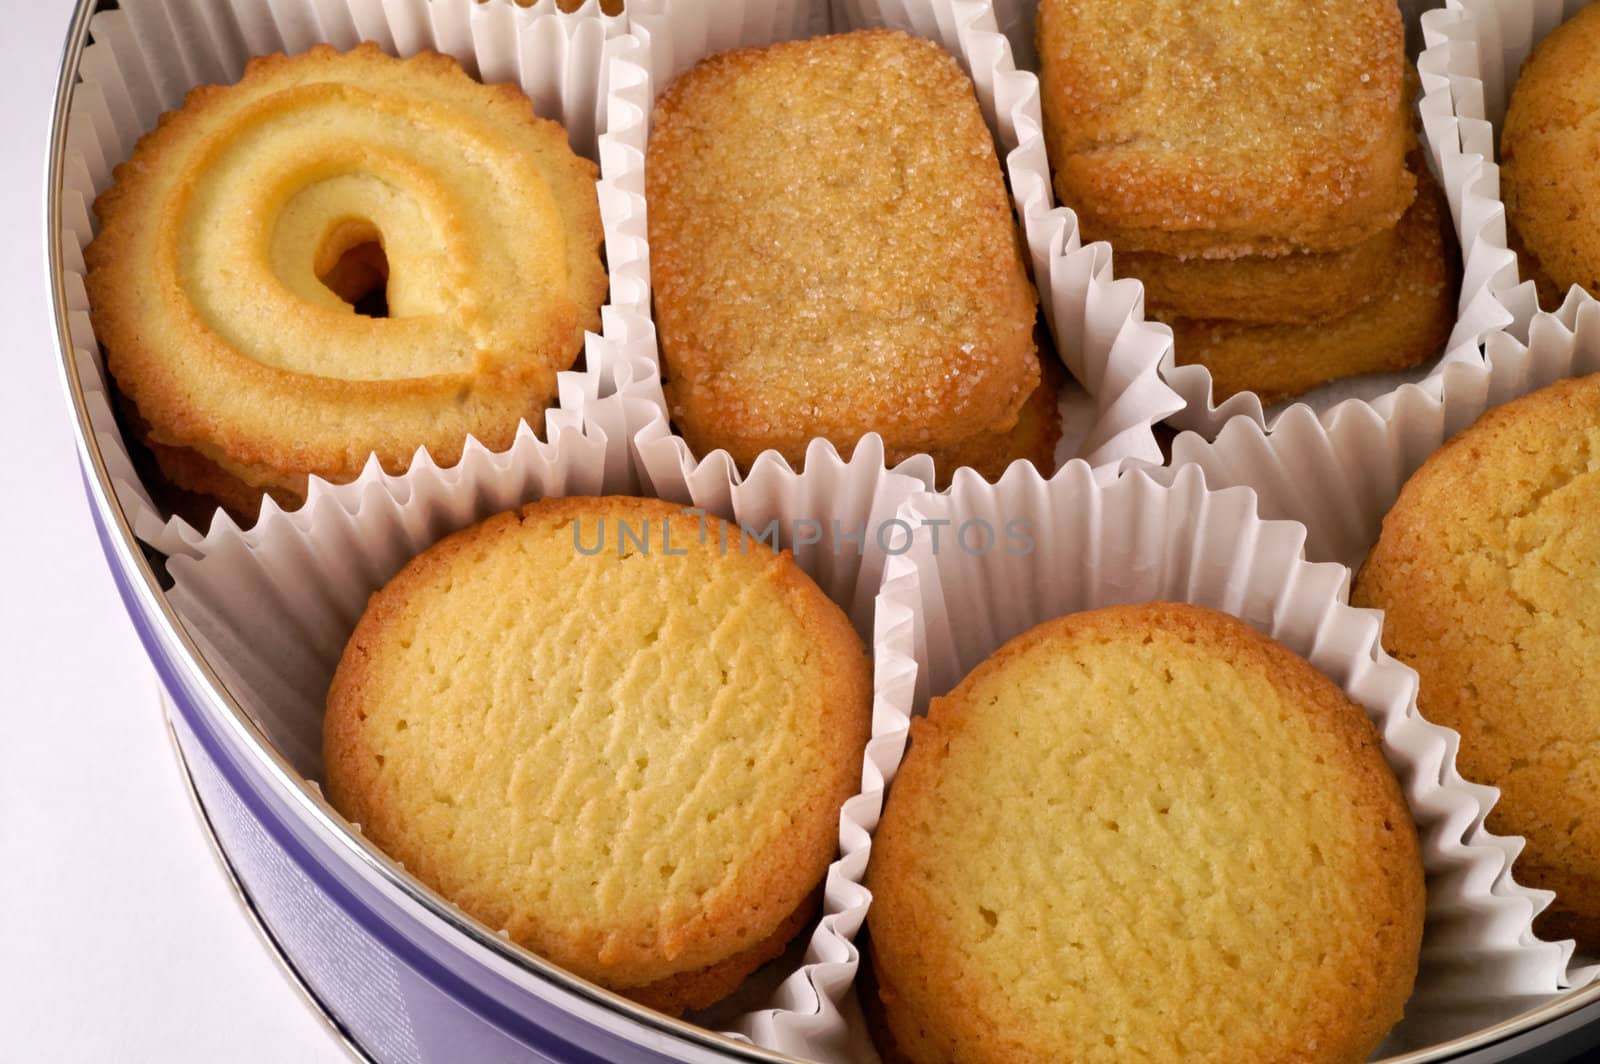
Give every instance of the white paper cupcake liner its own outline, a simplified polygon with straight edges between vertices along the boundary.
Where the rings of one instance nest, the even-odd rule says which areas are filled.
[[[999,31],[1008,38],[1017,68],[1038,72],[1038,56],[1036,44],[1035,28],[1038,0],[994,0],[991,4]]]
[[[91,204],[111,183],[113,168],[128,157],[138,139],[197,84],[236,82],[249,58],[280,51],[297,53],[323,41],[344,49],[371,39],[393,54],[408,55],[430,48],[453,55],[472,73],[488,81],[515,81],[532,98],[537,112],[564,124],[578,153],[602,161],[599,197],[604,219],[625,211],[617,164],[630,158],[624,134],[606,130],[608,50],[620,47],[623,20],[600,16],[593,0],[575,14],[556,13],[553,0],[524,9],[506,0],[230,0],[124,0],[119,9],[95,16],[67,129],[62,233],[70,334],[98,444],[106,459],[118,498],[138,538],[167,555],[198,554],[207,549],[206,531],[161,511],[141,484],[114,416],[111,392],[88,315],[83,255],[96,230]],[[611,389],[609,358],[625,338],[606,328],[606,336],[587,336],[585,370],[559,374],[557,404],[547,412],[544,436],[552,445],[564,435],[584,432],[586,406]],[[641,296],[631,275],[648,276],[648,266],[607,226],[607,254],[613,273],[613,297],[602,313],[605,323],[625,323],[626,298]],[[511,450],[519,469],[528,451],[548,446],[524,425]],[[618,461],[627,462],[625,438],[617,434]],[[213,524],[230,523],[220,511]]]
[[[1062,389],[1064,436],[1057,459],[1084,457],[1108,476],[1127,458],[1160,461],[1153,425],[1179,408],[1180,400],[1157,378],[1156,365],[1166,340],[1159,329],[1142,323],[1137,308],[1137,287],[1111,283],[1106,246],[1080,247],[1072,212],[1052,208],[1036,78],[1014,68],[1006,41],[997,31],[988,4],[975,0],[769,0],[632,0],[629,23],[644,52],[637,59],[620,56],[610,75],[619,95],[628,97],[628,117],[646,127],[654,98],[676,74],[716,51],[863,27],[892,27],[934,39],[954,54],[972,76],[985,116],[994,132],[1030,251],[1036,281],[1058,352],[1081,386]],[[891,470],[884,466],[882,441],[874,434],[863,438],[846,461],[826,441],[814,441],[807,453],[807,472],[822,462],[821,481],[840,486],[821,495],[806,492],[793,468],[776,453],[763,454],[744,476],[724,451],[698,457],[671,430],[660,385],[659,355],[653,343],[630,347],[630,357],[618,362],[617,392],[632,398],[629,417],[640,474],[653,491],[762,528],[776,518],[785,532],[807,519],[843,529],[878,528],[910,492],[934,485],[933,459],[919,455]],[[874,586],[884,555],[870,535],[864,552],[831,557],[818,576],[829,591]],[[642,183],[629,213],[629,240],[648,243]],[[851,617],[866,632],[873,615],[870,594],[852,604]],[[796,543],[802,562],[812,548]]]
[[[1425,140],[1448,197],[1462,252],[1463,274],[1460,320],[1451,342],[1512,324],[1513,319],[1531,314],[1535,300],[1531,286],[1520,293],[1515,255],[1507,249],[1504,210],[1499,198],[1499,177],[1495,157],[1495,131],[1486,120],[1484,89],[1478,78],[1478,50],[1471,34],[1475,19],[1453,5],[1421,14],[1421,25],[1427,48],[1416,61],[1424,93],[1420,108]]]
[[[587,397],[582,410],[586,431],[623,445],[608,447],[606,456],[608,484],[619,485],[611,490],[637,490],[640,480],[631,442],[639,403],[660,403],[655,333],[651,316],[650,271],[644,200],[645,139],[651,98],[648,74],[644,66],[642,44],[628,33],[606,41],[604,133],[598,140],[603,179],[600,202],[606,238],[607,262],[611,286],[610,300],[602,310],[602,337],[588,337],[587,364],[598,377],[598,397]]]
[[[1173,446],[1173,466],[1198,465],[1213,486],[1248,485],[1258,493],[1260,512],[1268,518],[1296,520],[1308,528],[1307,555],[1358,568],[1378,538],[1383,520],[1408,479],[1434,451],[1490,408],[1568,377],[1600,372],[1600,304],[1573,294],[1556,313],[1539,313],[1487,338],[1487,363],[1450,366],[1440,377],[1437,391],[1411,384],[1376,408],[1349,403],[1321,421],[1302,410],[1289,411],[1269,433],[1246,421],[1228,425],[1214,442],[1189,433],[1178,437]],[[1596,970],[1572,963],[1572,942],[1557,943],[1559,964],[1538,970],[1547,992],[1591,982]],[[1167,482],[1180,475],[1174,468],[1151,471],[1153,478]],[[1542,911],[1553,895],[1529,890]],[[1516,339],[1514,332],[1526,333],[1527,343]]]
[[[626,6],[630,31],[645,44],[644,60],[651,79],[650,103],[674,78],[706,56],[739,47],[757,46],[828,33],[832,21],[829,0],[633,0]]]
[[[441,470],[423,456],[404,477],[388,477],[375,462],[350,486],[313,485],[305,506],[291,513],[269,507],[248,531],[221,520],[213,527],[202,557],[176,556],[168,564],[175,583],[168,597],[212,668],[276,749],[310,781],[321,778],[320,735],[326,691],[345,644],[371,594],[416,554],[453,530],[535,498],[616,490],[607,478],[604,441],[566,432],[547,446],[524,453],[493,455],[478,446],[456,467]],[[791,970],[765,969],[725,1005],[700,1018],[763,1046],[817,1060],[844,1059],[849,1034],[843,1016],[859,960],[853,941],[870,899],[862,883],[886,774],[899,757],[898,731],[878,700],[874,713],[873,736],[864,752],[862,792],[845,803],[840,816],[840,856],[827,871],[821,922],[791,953]],[[781,487],[815,503],[837,492],[872,499],[879,480],[872,462],[855,467],[818,458],[803,476],[789,476]],[[840,604],[871,600],[878,584],[874,575],[859,589],[831,570],[825,551],[801,551],[801,560]],[[766,479],[756,476],[750,481],[758,491]]]
[[[1110,483],[1098,482],[1086,465],[1074,462],[1047,481],[1031,470],[1014,468],[995,486],[961,475],[947,495],[913,499],[898,515],[914,532],[905,553],[890,558],[878,604],[877,666],[884,716],[902,730],[931,696],[944,693],[1008,639],[1052,617],[1112,604],[1174,599],[1233,613],[1302,654],[1369,711],[1417,824],[1428,881],[1428,912],[1416,993],[1379,1057],[1431,1045],[1480,1029],[1525,1009],[1529,998],[1556,992],[1568,950],[1535,940],[1530,924],[1545,898],[1515,884],[1509,871],[1521,841],[1495,837],[1482,824],[1498,792],[1464,782],[1454,769],[1458,736],[1423,719],[1415,706],[1416,674],[1382,652],[1379,613],[1346,606],[1350,572],[1341,565],[1306,561],[1302,525],[1259,518],[1254,493],[1246,489],[1210,490],[1199,468],[1173,471],[1165,484],[1137,471]],[[986,522],[995,533],[990,550],[959,548],[950,535],[968,521]],[[1030,554],[1004,549],[1001,530],[1020,520],[1035,545]],[[923,522],[950,520],[937,550]]]

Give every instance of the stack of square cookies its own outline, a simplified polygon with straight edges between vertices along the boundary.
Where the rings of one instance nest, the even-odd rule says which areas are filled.
[[[1048,148],[1058,197],[1077,211],[1085,240],[1109,240],[1118,272],[1144,281],[1150,315],[1172,325],[1178,363],[1208,366],[1217,400],[1248,389],[1268,402],[1299,394],[1335,378],[1413,366],[1439,351],[1453,322],[1456,282],[1443,237],[1441,199],[1415,149],[1402,20],[1395,0],[1191,0],[1041,0],[1037,27]]]

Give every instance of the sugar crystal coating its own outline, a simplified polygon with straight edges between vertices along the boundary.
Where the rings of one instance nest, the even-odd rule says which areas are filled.
[[[1403,22],[1393,0],[1058,0],[1041,0],[1037,23],[1047,140],[1058,196],[1077,210],[1086,237],[1110,240],[1122,249],[1217,257],[1342,249],[1394,225],[1411,200],[1415,187],[1402,162],[1410,141],[1409,107],[1403,92],[1405,62]]]
[[[812,438],[828,438],[847,451],[866,432],[882,433],[892,455],[949,445],[981,433],[1009,431],[1040,380],[1033,338],[1035,305],[1004,180],[971,83],[953,58],[931,42],[894,32],[866,31],[712,56],[678,79],[657,103],[646,165],[652,273],[669,400],[680,429],[699,453],[724,446],[743,464],[770,447],[796,462]]]

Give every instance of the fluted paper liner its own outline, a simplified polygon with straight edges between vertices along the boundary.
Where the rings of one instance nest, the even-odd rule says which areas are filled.
[[[1600,304],[1573,294],[1557,313],[1539,313],[1487,338],[1487,364],[1453,365],[1440,376],[1437,395],[1429,388],[1408,384],[1378,408],[1348,403],[1320,421],[1305,411],[1291,410],[1268,433],[1245,421],[1228,425],[1214,442],[1186,433],[1174,442],[1173,464],[1198,466],[1213,485],[1249,485],[1256,491],[1263,516],[1300,521],[1308,530],[1307,555],[1359,567],[1377,540],[1383,520],[1407,480],[1436,449],[1490,408],[1565,378],[1600,371]],[[1547,995],[1592,981],[1596,970],[1573,962],[1573,942],[1542,943],[1526,928],[1518,928],[1518,942],[1539,960],[1516,984],[1523,993]],[[1545,891],[1523,890],[1541,911],[1553,896]],[[1522,849],[1521,838],[1503,840],[1515,853]],[[1157,479],[1172,480],[1174,470],[1152,471]]]
[[[89,319],[82,254],[96,231],[91,205],[140,138],[195,85],[236,82],[250,57],[282,51],[296,54],[324,41],[345,50],[367,39],[400,56],[432,48],[452,55],[483,81],[514,81],[531,97],[539,114],[563,123],[578,154],[602,161],[598,191],[603,219],[619,214],[619,163],[643,158],[604,124],[610,110],[605,81],[608,53],[620,47],[623,21],[600,15],[595,0],[571,15],[556,13],[553,0],[524,9],[506,0],[216,0],[124,0],[119,9],[95,15],[67,128],[61,237],[72,347],[99,446],[106,459],[119,502],[138,537],[165,554],[201,554],[207,547],[206,531],[160,511],[140,481],[114,415],[109,385]],[[610,388],[610,359],[627,338],[621,330],[640,293],[637,277],[648,277],[642,250],[619,240],[608,222],[605,235],[613,295],[602,312],[606,335],[586,337],[586,369],[559,374],[557,404],[547,412],[543,441],[524,424],[511,450],[519,467],[566,434],[582,434],[587,406]],[[617,434],[618,455],[626,462],[625,438]],[[221,512],[212,524],[230,523]]]
[[[1072,212],[1053,208],[1044,153],[1037,79],[1016,69],[987,3],[976,0],[798,0],[631,0],[628,14],[642,53],[619,56],[611,72],[615,98],[625,101],[626,115],[613,115],[614,129],[638,123],[630,142],[644,141],[654,99],[676,74],[716,51],[867,27],[891,27],[931,38],[954,54],[974,80],[978,100],[994,134],[1026,237],[1036,284],[1061,357],[1082,387],[1063,387],[1063,430],[1057,461],[1083,456],[1109,477],[1124,459],[1160,460],[1153,425],[1178,409],[1180,402],[1155,374],[1164,337],[1139,319],[1136,287],[1111,283],[1106,246],[1080,247]],[[671,431],[660,381],[659,354],[653,343],[629,347],[630,358],[617,361],[616,399],[604,405],[610,418],[628,423],[641,477],[653,492],[758,526],[776,518],[785,530],[806,519],[843,529],[877,528],[911,492],[934,485],[934,462],[924,454],[888,469],[881,438],[869,433],[844,459],[828,441],[813,441],[805,458],[808,471],[820,460],[831,475],[877,468],[878,484],[862,496],[794,491],[798,473],[777,453],[761,454],[746,476],[723,450],[697,456]],[[819,579],[833,595],[850,585],[863,593],[849,607],[852,619],[864,634],[872,621],[871,594],[884,557],[871,536],[865,552],[837,559]],[[641,184],[628,211],[628,239],[647,246],[646,208]]]
[[[1166,485],[1138,471],[1104,484],[1082,463],[1072,463],[1048,481],[1031,470],[1014,468],[995,486],[961,474],[947,496],[923,496],[901,509],[900,519],[913,529],[928,520],[950,520],[939,550],[926,529],[912,535],[906,552],[889,560],[878,606],[877,665],[881,697],[895,717],[923,711],[930,696],[944,693],[1008,639],[1052,617],[1112,604],[1174,599],[1235,614],[1307,658],[1369,712],[1418,827],[1428,885],[1427,921],[1415,994],[1377,1057],[1429,1046],[1476,1030],[1526,1009],[1528,996],[1553,992],[1565,951],[1532,939],[1530,923],[1542,899],[1512,882],[1510,871],[1518,841],[1494,837],[1482,824],[1498,793],[1463,781],[1454,768],[1457,734],[1423,720],[1416,707],[1417,674],[1385,654],[1379,642],[1381,614],[1345,605],[1351,572],[1342,565],[1305,560],[1305,529],[1297,523],[1261,520],[1249,489],[1211,490],[1197,467],[1171,472]],[[957,548],[950,535],[966,521],[983,521],[996,531],[1022,520],[1035,546],[1029,554],[1010,550],[998,535],[988,551]]]
[[[1523,63],[1547,34],[1586,5],[1587,0],[1448,0],[1443,8],[1425,13],[1421,19],[1428,47],[1418,62],[1427,94],[1423,111],[1436,152],[1443,146],[1446,160],[1453,155],[1458,171],[1450,195],[1468,254],[1468,275],[1479,288],[1480,316],[1508,329],[1525,328],[1517,334],[1522,340],[1539,304],[1532,281],[1523,279],[1516,254],[1508,249],[1506,215],[1501,193],[1497,148],[1505,114]],[[1565,304],[1594,302],[1587,291],[1574,285],[1566,294]]]
[[[325,695],[340,655],[369,597],[416,554],[448,533],[520,503],[548,495],[592,494],[617,487],[607,476],[605,441],[569,432],[524,462],[476,447],[457,468],[439,469],[423,456],[405,476],[388,477],[375,462],[350,486],[314,485],[305,506],[291,513],[269,507],[249,531],[217,521],[201,558],[173,557],[168,566],[176,584],[168,596],[208,662],[273,745],[309,780],[321,778],[320,739]],[[869,898],[862,882],[886,776],[898,760],[904,724],[879,696],[874,704],[873,735],[865,751],[862,792],[846,802],[840,814],[840,856],[827,871],[822,920],[790,952],[790,970],[763,969],[733,1000],[699,1018],[767,1047],[821,1060],[844,1059],[847,1031],[843,1017],[859,958],[852,940],[864,917]],[[882,477],[882,456],[846,464],[818,449],[804,474],[774,479],[757,474],[748,482],[776,512],[797,513],[846,499],[875,514]],[[873,601],[877,577],[857,576],[866,586],[851,585],[852,567],[839,567],[832,557],[833,543],[844,553],[857,548],[819,528],[819,539],[799,552],[799,561],[841,605]]]

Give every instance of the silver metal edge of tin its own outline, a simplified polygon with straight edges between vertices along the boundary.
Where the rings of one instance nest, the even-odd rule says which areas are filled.
[[[209,697],[209,711],[249,748],[266,780],[327,835],[341,840],[348,855],[368,874],[401,891],[449,929],[563,991],[649,1028],[735,1059],[759,1061],[795,1061],[790,1057],[752,1046],[651,1011],[575,977],[527,951],[459,919],[442,900],[415,880],[388,867],[367,845],[343,828],[330,808],[301,788],[299,778],[274,751],[210,668],[172,610],[119,505],[88,414],[71,346],[60,240],[61,186],[68,116],[97,0],[77,0],[64,44],[55,93],[45,176],[45,245],[55,344],[62,384],[74,411],[76,442],[90,503],[107,523],[114,564],[125,574],[149,617],[158,623],[162,640],[178,651],[190,677]],[[1513,1017],[1456,1039],[1384,1060],[1381,1064],[1430,1064],[1484,1051],[1600,1002],[1599,983],[1565,993]],[[360,1059],[368,1059],[311,991],[245,893],[191,783],[186,783],[205,831],[246,912],[281,965],[348,1052]],[[179,763],[186,780],[190,772],[174,737]]]
[[[370,846],[345,829],[327,804],[305,791],[297,774],[279,757],[211,669],[173,611],[118,502],[92,426],[72,351],[60,240],[62,181],[68,120],[82,53],[88,42],[90,20],[100,5],[94,0],[76,0],[57,76],[45,171],[45,243],[47,278],[61,382],[74,412],[76,444],[91,506],[106,523],[113,565],[126,577],[143,613],[158,626],[159,639],[177,652],[188,679],[207,695],[209,715],[249,750],[264,780],[323,836],[339,841],[347,858],[367,876],[399,892],[451,932],[513,964],[559,993],[641,1027],[641,1034],[667,1035],[702,1051],[708,1050],[728,1060],[799,1062],[794,1058],[742,1042],[653,1011],[566,972],[530,952],[464,920],[441,899],[415,879],[388,866]]]
[[[286,979],[331,1035],[354,1061],[373,1064],[373,1060],[344,1028],[319,997],[281,944],[250,895],[226,850],[200,795],[188,757],[181,744],[171,717],[175,711],[161,686],[157,682],[158,699],[169,744],[179,772],[186,797],[211,854],[246,918]]]

